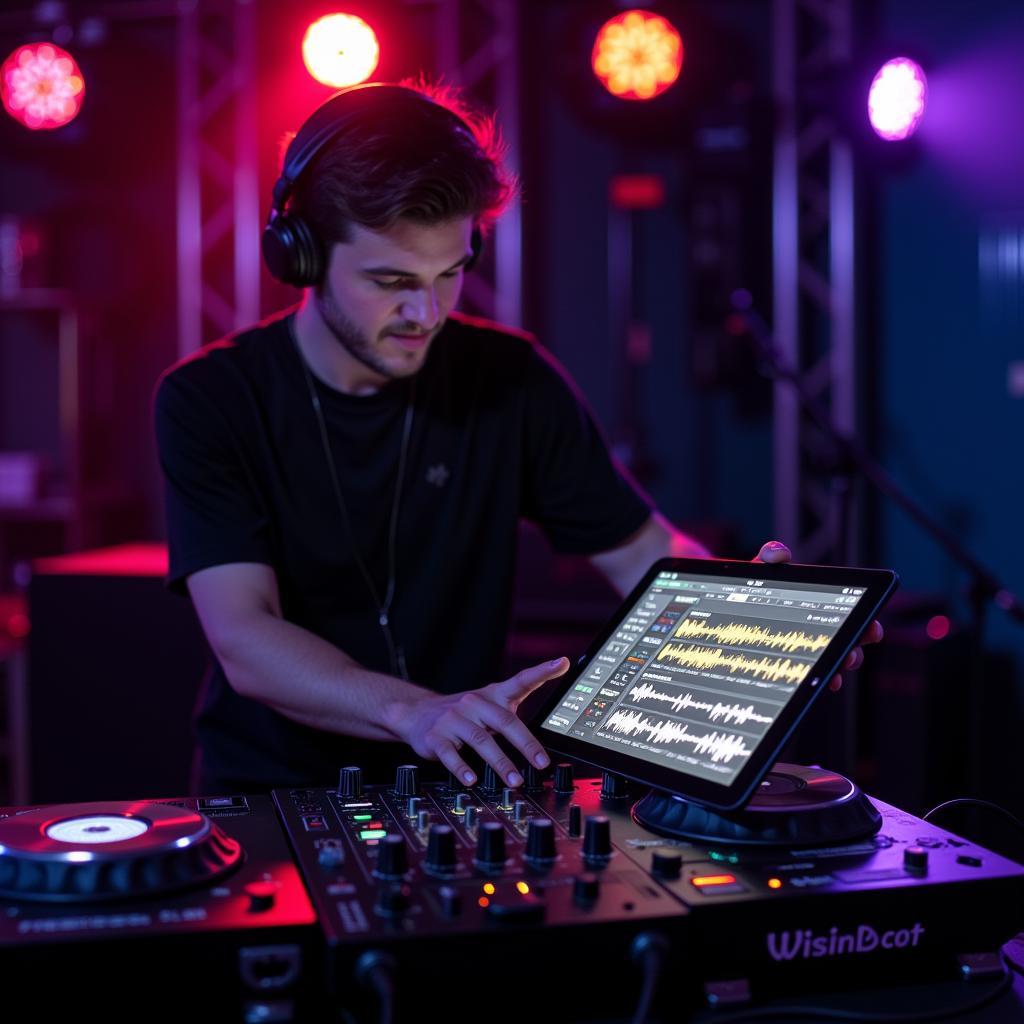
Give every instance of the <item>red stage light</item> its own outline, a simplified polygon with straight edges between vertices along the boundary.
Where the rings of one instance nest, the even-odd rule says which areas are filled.
[[[944,638],[949,634],[951,627],[950,619],[946,616],[942,615],[937,615],[929,619],[926,628],[926,632],[930,639],[935,640],[939,640]]]
[[[607,21],[598,32],[591,58],[593,71],[608,91],[619,98],[631,100],[650,100],[668,89],[679,76],[683,61],[683,44],[679,32],[663,17],[641,10],[629,10]]]
[[[84,96],[84,78],[74,58],[61,48],[51,43],[22,45],[11,54],[0,69],[0,96],[8,113],[27,127],[34,130],[59,128],[73,120],[80,111]]]
[[[351,86],[364,82],[378,66],[380,47],[375,32],[364,20],[354,15],[336,13],[319,19],[306,30],[302,45],[303,60],[307,69],[313,77],[324,84],[337,88]]]

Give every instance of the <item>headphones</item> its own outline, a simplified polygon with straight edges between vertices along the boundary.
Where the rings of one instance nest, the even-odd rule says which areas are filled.
[[[271,209],[262,236],[262,254],[270,273],[278,280],[301,288],[318,284],[325,271],[325,253],[323,244],[309,224],[301,217],[285,209],[301,175],[318,154],[361,114],[394,99],[398,93],[404,99],[423,104],[424,115],[447,120],[448,125],[473,137],[471,128],[454,112],[413,89],[401,86],[373,83],[351,88],[336,94],[316,109],[299,130],[286,151],[281,174],[273,188]],[[474,227],[471,241],[472,258],[463,266],[468,270],[476,263],[482,249],[482,234],[479,227]]]

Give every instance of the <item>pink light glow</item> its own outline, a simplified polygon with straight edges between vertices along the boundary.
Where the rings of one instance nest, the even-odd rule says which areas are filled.
[[[59,128],[74,119],[80,111],[84,96],[84,78],[73,57],[61,48],[50,43],[23,45],[11,54],[0,69],[0,96],[9,114],[30,129],[38,130]]]
[[[924,112],[927,93],[927,85],[924,73],[918,64],[908,58],[899,57],[885,63],[873,79],[868,96],[869,119],[876,133],[884,139],[891,141],[907,139],[916,130]]]
[[[928,622],[926,628],[927,635],[933,640],[938,640],[942,639],[948,635],[950,631],[951,625],[949,618],[943,615],[938,615],[931,618]]]

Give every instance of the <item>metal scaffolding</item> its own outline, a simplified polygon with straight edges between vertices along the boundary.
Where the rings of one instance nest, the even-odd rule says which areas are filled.
[[[506,164],[509,170],[518,175],[520,146],[519,13],[516,0],[408,0],[412,3],[427,3],[433,8],[436,71],[444,80],[462,89],[486,111],[494,110],[507,151]],[[521,215],[517,204],[512,206],[497,224],[488,244],[491,256],[465,280],[464,301],[475,312],[513,326],[521,326],[522,304]]]
[[[260,223],[258,184],[258,141],[255,92],[256,14],[252,0],[225,0],[219,2],[183,0],[178,9],[178,101],[177,247],[178,355],[187,355],[208,341],[259,319]]]
[[[843,432],[854,435],[858,428],[856,403],[855,202],[853,154],[832,113],[815,103],[811,86],[847,65],[852,51],[852,0],[775,0],[773,11],[774,83],[777,123],[775,139],[773,201],[774,237],[774,334],[778,353],[799,375],[803,385]],[[856,564],[859,554],[861,503],[856,487],[852,493],[830,443],[802,414],[794,388],[783,380],[774,387],[775,534],[789,543],[801,561]]]

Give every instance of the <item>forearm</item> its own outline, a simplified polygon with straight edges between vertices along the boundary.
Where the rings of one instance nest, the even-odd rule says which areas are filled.
[[[405,681],[364,668],[337,647],[306,630],[271,613],[254,615],[219,638],[213,647],[232,686],[242,695],[258,701],[301,724],[335,733],[391,742],[401,738],[384,724],[386,710],[394,705],[416,702],[431,692]]]

